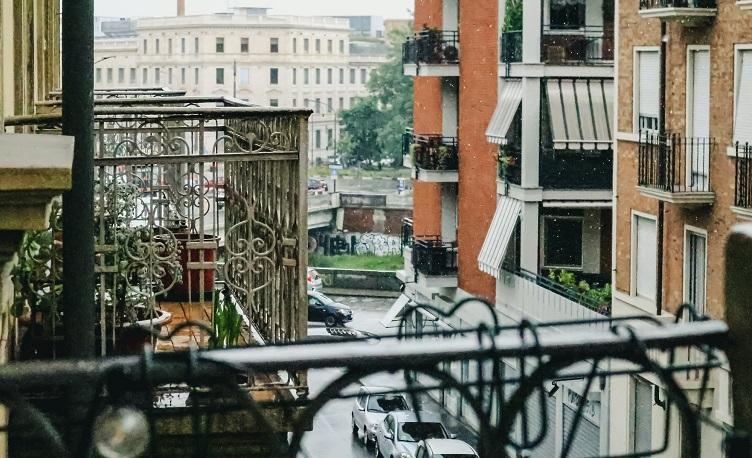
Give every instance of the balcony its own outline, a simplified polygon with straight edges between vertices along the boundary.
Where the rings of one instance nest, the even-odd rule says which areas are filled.
[[[676,134],[660,135],[656,133],[642,131],[640,135],[638,158],[638,189],[644,195],[671,203],[688,206],[713,204],[715,197],[711,184],[710,167],[714,142],[713,138],[696,138],[682,137]]]
[[[414,269],[419,275],[419,283],[424,283],[425,287],[432,288],[453,287],[457,287],[457,274],[458,264],[456,243],[446,243],[441,241],[441,236],[421,236],[414,239],[412,251],[412,262]]]
[[[405,76],[459,77],[459,60],[460,56],[459,45],[459,32],[433,29],[426,29],[407,39],[403,46],[403,68]]]
[[[737,143],[736,148],[735,177],[735,196],[732,211],[742,218],[748,220],[752,220],[752,144],[747,143],[743,144]]]
[[[458,149],[458,141],[456,137],[445,137],[441,135],[425,135],[415,134],[408,130],[403,138],[403,144],[404,154],[409,154],[415,167],[416,179],[427,182],[450,183],[458,183],[458,168],[459,164]]]
[[[607,29],[602,26],[594,26],[586,25],[576,28],[564,28],[554,25],[543,25],[541,41],[541,62],[552,65],[612,65],[614,57],[614,34],[612,29]],[[501,62],[506,64],[523,62],[523,31],[502,32],[500,50],[500,56]]]
[[[717,12],[716,0],[640,0],[640,6],[639,13],[641,17],[648,18],[657,18],[668,21],[675,21],[689,27],[692,27],[706,24],[716,16]]]
[[[613,174],[613,150],[594,150],[590,151],[545,149],[541,151],[539,167],[539,182],[541,187],[545,189],[594,190],[612,190]]]

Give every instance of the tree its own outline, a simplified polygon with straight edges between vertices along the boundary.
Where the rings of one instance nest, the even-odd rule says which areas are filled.
[[[385,158],[392,159],[395,165],[400,165],[402,156],[402,135],[406,129],[412,125],[413,105],[413,83],[412,78],[403,74],[402,61],[402,44],[404,37],[410,34],[410,29],[392,31],[388,37],[390,45],[388,62],[375,69],[368,84],[369,95],[363,98],[351,109],[342,112],[341,119],[344,134],[339,149],[346,160],[357,161],[375,162]]]

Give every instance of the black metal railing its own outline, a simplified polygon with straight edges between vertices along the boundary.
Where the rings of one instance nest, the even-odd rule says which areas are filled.
[[[403,247],[411,247],[413,244],[414,235],[413,224],[413,218],[403,218],[403,222],[401,228],[401,243]]]
[[[516,145],[505,145],[500,148],[499,156],[498,173],[499,178],[515,185],[521,185],[522,156],[521,151],[521,147]]]
[[[520,30],[504,32],[501,34],[500,55],[500,61],[504,63],[509,63],[522,62],[523,54],[522,52],[523,32]]]
[[[580,151],[564,151],[548,149],[541,151],[539,167],[540,173],[540,186],[544,188],[559,189],[611,189],[613,181],[613,153],[612,149],[604,150]]]
[[[602,62],[612,62],[614,58],[614,35],[613,28],[605,28],[601,26],[591,26],[587,25],[577,28],[564,28],[554,25],[544,25],[542,30],[541,45],[541,61],[546,63],[566,65],[571,64],[596,64]],[[506,63],[523,62],[523,31],[510,31],[501,33],[500,56],[501,62]]]
[[[459,32],[434,29],[426,29],[410,37],[403,45],[403,64],[459,64]]]
[[[458,264],[456,243],[447,243],[442,241],[440,236],[422,236],[420,237],[415,237],[413,244],[412,260],[415,270],[425,275],[439,276],[446,275],[456,275]]]
[[[664,8],[703,8],[712,9],[717,7],[716,0],[640,0],[640,10]]]
[[[642,131],[640,137],[638,159],[638,186],[674,193],[712,192],[710,166],[714,142],[713,138],[699,138],[685,137],[675,134],[660,135],[656,133]]]
[[[735,193],[734,206],[742,208],[752,208],[752,144],[748,143],[736,143],[736,150],[735,177]]]
[[[415,167],[420,169],[436,171],[454,171],[458,170],[459,163],[458,150],[458,139],[455,137],[447,137],[440,135],[427,135],[415,134],[411,130],[407,130],[403,137],[403,154],[409,154]]]

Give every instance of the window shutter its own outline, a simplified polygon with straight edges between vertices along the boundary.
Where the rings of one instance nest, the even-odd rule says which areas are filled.
[[[659,117],[659,53],[656,51],[642,51],[638,53],[639,75],[639,114],[643,116],[654,117]]]
[[[692,110],[692,128],[691,137],[697,137],[706,138],[710,136],[709,127],[710,67],[709,51],[695,51],[693,54],[693,86],[692,99],[693,103]]]
[[[635,291],[636,295],[652,300],[656,299],[656,263],[657,237],[656,222],[647,218],[635,217],[636,231],[636,264],[635,272],[636,280]]]
[[[744,143],[748,142],[752,143],[752,50],[744,50],[739,53],[739,61],[738,70],[740,73],[738,77],[738,85],[736,97],[736,112],[734,124],[734,140]]]

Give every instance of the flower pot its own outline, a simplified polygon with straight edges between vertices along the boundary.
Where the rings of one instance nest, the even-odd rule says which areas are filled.
[[[210,298],[213,293],[216,267],[215,263],[218,249],[219,237],[208,235],[202,237],[198,234],[179,233],[174,234],[180,254],[180,265],[182,269],[182,281],[177,281],[167,293],[168,298],[177,300],[194,299],[200,299],[203,292],[203,298]],[[166,272],[163,284],[170,285],[173,281],[171,272]],[[203,277],[203,291],[200,283]],[[203,263],[200,261],[203,252]]]

